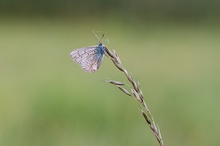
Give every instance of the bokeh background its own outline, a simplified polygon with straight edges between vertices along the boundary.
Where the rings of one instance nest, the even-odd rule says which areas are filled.
[[[161,130],[165,145],[192,146],[218,146],[220,142],[219,137],[220,125],[220,115],[219,111],[220,93],[220,1],[214,0],[170,0],[166,1],[152,0],[57,0],[0,0],[0,146],[111,146],[158,145],[152,132],[139,112],[139,106],[133,98],[127,96],[111,85],[103,82],[103,80],[110,79],[121,81],[126,81],[124,75],[115,68],[109,58],[105,58],[99,71],[92,74],[86,73],[75,63],[71,59],[68,53],[77,48],[98,44],[92,31],[96,31],[99,36],[105,33],[103,43],[110,49],[115,49],[119,55],[125,67],[140,83],[147,103],[155,119]],[[104,42],[108,38],[111,43]]]

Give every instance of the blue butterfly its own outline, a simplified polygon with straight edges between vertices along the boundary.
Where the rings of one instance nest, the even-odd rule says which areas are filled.
[[[81,65],[82,69],[87,72],[94,72],[98,70],[104,57],[105,53],[105,48],[106,48],[100,41],[99,44],[96,46],[89,46],[84,48],[80,48],[75,50],[70,53],[70,55],[74,61],[80,65]]]

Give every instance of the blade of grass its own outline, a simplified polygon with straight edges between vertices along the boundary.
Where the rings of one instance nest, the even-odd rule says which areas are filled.
[[[130,76],[128,72],[124,67],[118,55],[115,50],[111,51],[107,48],[105,46],[106,53],[117,68],[125,74],[128,80],[131,84],[131,92],[132,92],[135,99],[143,106],[144,110],[141,109],[140,112],[141,110],[142,115],[146,121],[148,125],[154,133],[155,136],[157,140],[160,145],[160,146],[164,146],[164,144],[161,133],[159,129],[159,127],[155,122],[153,117],[144,99],[144,96],[142,91],[141,91],[139,82],[138,81],[138,85],[135,81],[132,76]],[[131,96],[131,94],[125,89],[121,87],[121,86],[117,84],[122,82],[108,82],[118,87],[121,91],[125,93],[126,95]]]

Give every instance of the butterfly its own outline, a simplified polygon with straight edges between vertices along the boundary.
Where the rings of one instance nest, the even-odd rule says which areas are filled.
[[[84,71],[92,73],[98,70],[104,57],[105,53],[105,48],[106,48],[100,41],[99,44],[95,46],[89,46],[84,48],[80,48],[75,50],[70,53],[70,55],[72,59],[73,60],[81,66]]]

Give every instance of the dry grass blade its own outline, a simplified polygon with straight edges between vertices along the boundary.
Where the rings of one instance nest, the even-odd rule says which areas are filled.
[[[144,99],[144,97],[143,93],[140,88],[140,84],[138,81],[138,85],[135,81],[132,76],[130,76],[128,72],[124,67],[122,64],[120,59],[118,55],[115,50],[113,50],[113,54],[108,48],[105,48],[106,52],[106,53],[110,58],[116,67],[125,74],[128,80],[131,84],[133,88],[131,88],[131,92],[132,92],[136,100],[143,106],[144,110],[141,109],[142,116],[144,117],[147,123],[151,129],[154,133],[155,136],[157,140],[160,145],[160,146],[164,146],[164,145],[161,133],[159,129],[159,126],[156,126],[154,119]],[[118,86],[118,81],[116,82],[108,82],[110,83],[117,86],[121,91],[130,96],[132,95],[124,88],[119,85]]]
[[[125,84],[118,81],[110,80],[106,80],[108,81],[104,81],[110,83],[114,85],[123,85]]]
[[[135,98],[141,103],[143,103],[143,101],[139,96],[137,92],[133,89],[131,89],[132,92]]]
[[[131,96],[131,94],[124,88],[118,85],[116,85],[120,90],[129,96]]]
[[[105,47],[105,50],[108,56],[112,59],[114,58],[114,56],[110,50]]]
[[[145,111],[141,110],[143,116],[148,124],[151,125],[151,122],[148,117],[144,112]]]

